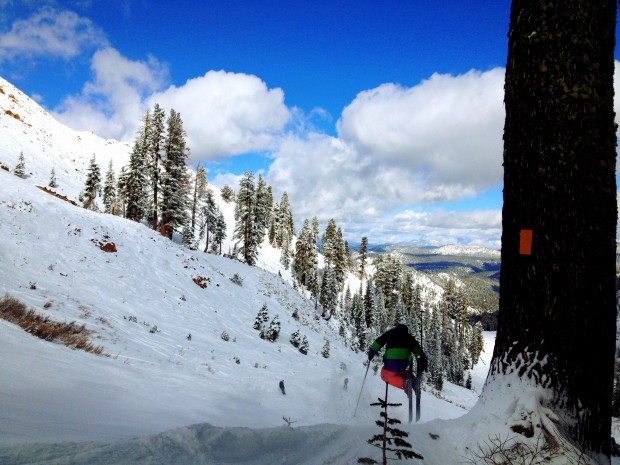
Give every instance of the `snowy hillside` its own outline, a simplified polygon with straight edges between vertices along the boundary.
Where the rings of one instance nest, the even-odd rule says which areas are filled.
[[[449,256],[451,255],[466,256],[470,255],[480,257],[490,257],[498,259],[501,257],[500,251],[486,248],[482,247],[465,247],[453,245],[446,245],[433,249],[434,253],[441,255],[445,255]]]
[[[23,153],[26,169],[30,183],[47,186],[53,168],[59,185],[55,191],[74,200],[83,188],[89,161],[94,154],[103,174],[107,168],[111,159],[116,172],[129,161],[130,145],[112,140],[105,140],[89,132],[77,132],[61,124],[54,119],[35,102],[7,81],[0,77],[0,150],[0,165],[13,169],[17,163],[19,155]]]
[[[44,193],[27,181],[0,170],[0,233],[5,239],[1,254],[1,290],[55,321],[74,321],[93,331],[91,339],[110,356],[98,356],[35,338],[13,324],[0,319],[0,373],[0,445],[57,441],[107,441],[151,434],[196,423],[209,423],[218,427],[276,427],[284,425],[283,416],[296,427],[328,423],[340,425],[372,425],[375,413],[368,404],[383,392],[383,382],[371,372],[365,385],[356,418],[352,416],[364,371],[364,355],[350,352],[323,319],[315,319],[313,305],[275,274],[219,256],[190,251],[133,222],[110,215],[91,212]],[[425,394],[422,420],[459,417],[476,402],[477,394],[451,385],[445,391],[448,402]],[[274,344],[261,339],[251,325],[263,302],[268,305],[270,318],[278,315],[282,324],[280,337]],[[308,338],[310,351],[304,356],[287,341],[296,329]],[[327,339],[331,342],[329,359],[320,354]],[[117,252],[104,252],[100,246],[114,242]],[[486,366],[474,382],[481,388]],[[284,380],[287,395],[280,394],[278,381]],[[241,287],[230,279],[237,273],[243,280]],[[344,378],[349,378],[348,391],[343,389]],[[299,311],[299,321],[292,318],[293,310]],[[354,439],[364,445],[365,436]],[[194,279],[207,284],[203,289]]]

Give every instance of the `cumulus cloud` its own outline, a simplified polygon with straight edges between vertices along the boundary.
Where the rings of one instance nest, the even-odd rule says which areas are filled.
[[[284,93],[280,88],[268,89],[265,83],[256,76],[222,71],[209,71],[203,76],[189,80],[181,86],[169,85],[168,68],[153,57],[143,60],[131,60],[123,56],[115,49],[108,47],[95,52],[91,62],[92,80],[85,84],[80,94],[67,97],[52,113],[60,121],[77,130],[91,130],[103,137],[126,141],[133,141],[145,113],[157,103],[168,113],[172,108],[181,113],[192,161],[216,161],[225,157],[252,151],[264,151],[272,149],[292,116],[292,112],[284,105]]]
[[[114,49],[109,47],[96,52],[91,61],[91,68],[94,78],[83,86],[81,94],[67,97],[53,113],[60,121],[77,130],[92,130],[100,136],[125,141],[134,139],[137,128],[145,111],[144,106],[145,99],[166,85],[168,78],[168,68],[152,57],[142,61],[129,60]]]
[[[332,218],[354,237],[357,231],[378,241],[401,240],[435,236],[440,232],[457,242],[474,231],[489,231],[489,237],[498,238],[500,212],[450,213],[436,209],[435,205],[474,197],[483,191],[502,183],[503,70],[496,69],[484,73],[475,71],[459,76],[435,75],[417,86],[409,88],[388,84],[360,93],[344,111],[338,124],[339,137],[313,132],[304,137],[292,136],[286,137],[274,152],[267,178],[274,188],[288,191],[297,219],[317,215],[322,222]],[[427,209],[412,213],[412,204]],[[480,238],[486,233],[473,234]]]
[[[181,114],[192,156],[192,161],[214,161],[233,155],[253,151],[269,150],[273,148],[291,117],[291,113],[284,103],[284,93],[280,88],[269,89],[263,81],[253,75],[220,71],[209,71],[204,76],[189,80],[181,87],[172,86],[149,97],[148,102],[150,106],[157,102],[164,108],[173,108]]]
[[[16,59],[28,59],[39,56],[56,57],[66,60],[76,57],[86,50],[107,45],[107,40],[103,32],[88,19],[80,16],[70,11],[57,11],[50,8],[45,8],[29,18],[15,21],[12,25],[11,30],[0,35],[0,62]]]
[[[455,195],[453,186],[464,187],[467,191],[484,189],[501,181],[502,134],[504,121],[503,94],[504,69],[495,69],[485,72],[473,71],[457,76],[436,74],[414,87],[406,88],[392,84],[385,84],[377,88],[360,93],[344,111],[338,125],[340,137],[355,146],[360,152],[369,154],[375,163],[394,166],[424,175],[428,188],[433,190],[428,199],[444,196],[446,201]]]

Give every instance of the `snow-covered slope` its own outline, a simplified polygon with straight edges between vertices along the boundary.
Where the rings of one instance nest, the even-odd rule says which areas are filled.
[[[106,172],[111,159],[116,173],[129,161],[130,145],[112,140],[105,140],[90,132],[77,132],[59,123],[35,102],[6,80],[0,76],[0,165],[5,165],[11,170],[16,166],[20,152],[24,155],[26,170],[30,183],[46,186],[49,182],[52,169],[54,169],[58,184],[56,191],[74,200],[83,188],[89,161],[94,154],[102,173]]]
[[[452,255],[465,256],[488,257],[498,259],[501,257],[500,251],[487,248],[483,247],[465,247],[453,245],[446,245],[433,249],[434,252],[440,255]]]
[[[315,318],[313,305],[277,275],[227,258],[185,249],[140,225],[114,216],[88,211],[46,194],[26,181],[0,170],[0,235],[6,239],[1,252],[1,291],[19,299],[38,312],[58,321],[75,321],[94,331],[93,339],[110,357],[99,357],[33,338],[12,324],[0,320],[2,353],[0,442],[43,440],[113,438],[147,433],[203,421],[219,426],[273,426],[283,424],[282,416],[290,417],[300,425],[325,422],[338,423],[350,421],[355,395],[342,389],[345,376],[349,378],[352,391],[359,387],[365,356],[351,352],[324,320]],[[279,340],[273,343],[260,339],[251,324],[263,303],[268,305],[270,319],[278,314],[282,326]],[[465,412],[462,407],[446,403],[433,412],[432,403],[445,403],[430,397],[428,406],[432,416],[453,417]],[[304,356],[287,341],[296,329],[309,340],[310,353]],[[113,242],[118,252],[106,254],[99,245]],[[326,359],[319,354],[327,339],[330,343],[330,357]],[[284,379],[288,395],[280,395],[276,385]],[[244,280],[241,287],[230,280],[236,273]],[[371,387],[362,402],[367,403],[376,392]],[[202,288],[193,281],[203,279],[207,288]],[[308,404],[321,399],[320,409]],[[301,317],[297,321],[291,316],[296,309]],[[225,331],[230,340],[221,339]],[[372,384],[381,383],[375,376]]]

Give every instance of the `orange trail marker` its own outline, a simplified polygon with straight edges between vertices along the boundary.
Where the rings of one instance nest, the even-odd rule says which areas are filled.
[[[528,229],[520,230],[520,236],[519,253],[522,255],[531,255],[532,239],[533,235],[533,231]]]

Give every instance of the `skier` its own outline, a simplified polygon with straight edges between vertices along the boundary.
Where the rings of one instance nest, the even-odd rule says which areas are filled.
[[[405,391],[408,396],[411,395],[415,381],[427,367],[428,363],[427,357],[415,337],[409,334],[407,326],[403,324],[397,324],[395,327],[387,331],[377,338],[371,345],[368,352],[369,363],[384,345],[386,348],[383,358],[383,366],[381,372],[381,379],[387,383]],[[416,378],[408,370],[409,361],[414,356],[417,357],[417,361]]]

